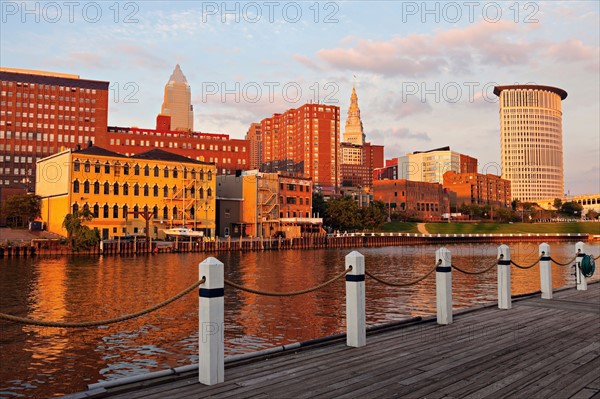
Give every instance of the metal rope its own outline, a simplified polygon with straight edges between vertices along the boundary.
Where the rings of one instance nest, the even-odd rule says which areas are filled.
[[[474,275],[483,274],[487,272],[497,265],[498,261],[498,259],[496,259],[492,265],[481,271],[468,271],[464,270],[453,264],[451,266],[458,271],[465,274]]]
[[[594,260],[596,260],[600,259],[600,255],[596,257],[593,257]]]
[[[279,297],[288,296],[294,296],[309,293],[315,291],[328,285],[344,276],[352,270],[352,266],[348,266],[350,267],[341,273],[333,278],[327,281],[312,288],[307,289],[298,291],[286,292],[273,292],[263,291],[255,289],[245,287],[241,285],[228,280],[224,280],[225,285],[247,292],[259,295],[268,296],[275,296]]]
[[[97,321],[75,322],[62,322],[39,320],[19,317],[3,313],[0,313],[0,319],[11,321],[17,323],[46,327],[71,328],[94,327],[112,324],[128,320],[150,313],[163,307],[171,303],[187,294],[205,282],[207,278],[203,278],[176,295],[156,305],[132,314],[125,315],[115,318]]]
[[[534,267],[541,259],[541,258],[537,260],[536,260],[533,264],[526,266],[519,265],[512,260],[510,261],[512,265],[513,265],[520,269],[528,269]]]
[[[420,282],[429,276],[442,262],[443,261],[439,260],[430,271],[423,276],[413,281],[406,283],[394,283],[387,281],[375,276],[372,274],[367,270],[366,269],[365,274],[382,284],[395,287],[402,287],[407,286],[414,285]]]

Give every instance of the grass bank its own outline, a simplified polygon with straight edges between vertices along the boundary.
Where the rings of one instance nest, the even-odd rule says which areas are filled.
[[[557,233],[561,234],[574,233],[591,234],[600,235],[600,223],[596,222],[559,222],[557,223],[522,223],[506,224],[484,223],[428,223],[424,226],[430,234],[495,234],[528,233],[553,234]]]

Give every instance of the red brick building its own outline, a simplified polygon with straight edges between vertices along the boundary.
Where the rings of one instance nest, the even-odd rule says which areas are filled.
[[[383,201],[393,210],[405,211],[408,216],[418,218],[427,221],[432,221],[441,220],[442,214],[448,212],[449,206],[447,191],[439,183],[432,183],[402,180],[377,180],[373,182],[373,199]]]
[[[249,141],[250,147],[250,169],[260,169],[261,164],[262,160],[262,140],[261,123],[252,123],[245,137],[245,139]]]
[[[175,131],[155,129],[147,129],[132,127],[111,127],[104,136],[97,138],[98,145],[111,151],[121,153],[127,156],[147,151],[153,148],[158,148],[199,161],[213,163],[217,165],[217,174],[234,174],[236,170],[248,170],[250,166],[250,160],[249,141],[241,139],[233,139],[225,134]],[[168,117],[160,116],[156,120],[159,127],[168,127]]]
[[[0,68],[0,186],[9,187],[16,187],[33,191],[36,179],[36,160],[58,152],[63,147],[85,146],[90,141],[94,142],[106,131],[108,106],[108,92],[109,82],[83,79],[76,75],[21,69]]]
[[[498,176],[490,174],[468,173],[456,173],[452,171],[448,171],[443,176],[444,180],[443,187],[456,193],[456,204],[450,204],[453,206],[460,206],[464,204],[488,205],[500,207],[510,207],[512,199],[511,192],[511,185],[509,180],[505,180]]]
[[[311,178],[315,184],[325,188],[338,188],[340,181],[340,157],[339,148],[340,114],[339,107],[321,104],[306,104],[298,108],[289,110],[281,114],[275,114],[271,117],[263,119],[260,123],[260,127],[262,135],[262,147],[261,170],[265,172],[278,172]]]

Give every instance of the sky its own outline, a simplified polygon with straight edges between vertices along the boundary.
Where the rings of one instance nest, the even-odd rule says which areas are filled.
[[[178,62],[191,85],[196,131],[228,134],[234,138],[243,138],[251,123],[312,101],[340,106],[342,134],[352,87],[356,86],[366,138],[372,143],[384,145],[387,159],[410,152],[448,146],[453,150],[478,158],[480,172],[500,174],[499,104],[492,92],[494,86],[527,83],[560,87],[569,93],[563,104],[563,142],[566,192],[570,195],[600,193],[600,26],[600,1],[500,1],[496,2],[350,1],[297,2],[289,1],[242,2],[68,1],[0,1],[0,66],[77,74],[86,79],[110,81],[109,125],[153,128],[162,103],[164,86]]]

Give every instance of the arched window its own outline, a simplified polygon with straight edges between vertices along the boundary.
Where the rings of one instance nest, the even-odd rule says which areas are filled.
[[[199,173],[199,178],[200,180],[204,180],[204,171],[202,168]]]
[[[154,197],[158,197],[159,189],[158,185],[155,184],[153,188],[153,195]]]
[[[138,164],[137,163],[134,167],[134,175],[139,176],[140,172],[140,168]]]
[[[190,193],[190,198],[194,198],[195,194],[195,187],[193,186],[189,189]]]
[[[172,190],[174,197],[177,193],[177,189],[178,191],[176,184],[175,186],[173,186]]]
[[[79,193],[80,189],[80,184],[78,180],[75,180],[73,183],[73,193]]]
[[[164,177],[167,178],[169,177],[169,174],[168,167],[165,167],[163,171],[164,173]]]
[[[168,187],[166,184],[163,188],[163,197],[166,197],[164,198],[168,197]]]
[[[163,211],[163,219],[168,219],[168,207],[166,206],[164,206]]]
[[[137,219],[139,216],[139,209],[138,205],[135,205],[133,209],[134,214],[134,218]]]
[[[149,188],[148,184],[145,184],[143,188],[143,194],[144,196],[148,196],[149,194]]]
[[[155,166],[153,170],[154,172],[154,177],[158,177],[159,175],[159,170],[158,166]]]
[[[191,179],[194,179],[195,181],[196,177],[196,171],[195,169],[191,169]]]
[[[119,209],[118,205],[115,204],[113,207],[113,217],[114,219],[118,219],[118,213]]]
[[[209,170],[207,174],[207,178],[210,182],[212,179],[212,171]]]
[[[123,174],[125,175],[129,175],[129,169],[130,167],[127,163],[123,165]]]
[[[198,196],[201,200],[202,199],[204,198],[204,191],[202,187],[198,190]]]
[[[97,182],[94,182],[93,190],[94,194],[99,194],[100,190],[100,183],[96,181]]]
[[[73,164],[74,171],[76,172],[80,171],[80,162],[79,160],[75,160]]]
[[[96,203],[93,207],[93,216],[94,218],[98,218],[99,216],[99,205],[97,204]]]
[[[128,217],[128,209],[127,205],[124,205],[122,209],[124,210],[122,212],[123,218],[127,219]]]
[[[150,169],[148,165],[147,164],[144,168],[144,176],[149,176]]]
[[[97,160],[96,163],[94,165],[94,173],[99,174],[101,170],[101,166],[99,162]]]
[[[129,186],[128,183],[124,183],[123,188],[123,195],[128,195],[128,190]]]
[[[178,217],[178,209],[175,205],[175,207],[173,207],[172,216],[173,214],[173,219],[177,219]]]
[[[86,160],[84,164],[84,172],[90,172],[90,164],[89,160]]]
[[[104,173],[106,174],[110,174],[110,164],[107,160],[107,162],[105,162],[104,167]]]
[[[189,210],[190,216],[191,218],[195,218],[195,208],[192,206]]]
[[[173,178],[178,178],[178,171],[176,167],[173,170]]]
[[[119,195],[119,185],[116,181],[113,185],[113,194],[115,195]]]
[[[108,182],[105,182],[103,186],[104,186],[103,189],[104,189],[103,192],[105,195],[108,195],[110,190],[110,186]]]
[[[90,192],[90,186],[89,181],[85,181],[83,187],[84,185],[84,190],[83,190],[86,194]]]
[[[136,183],[133,188],[133,192],[134,196],[139,196],[139,185]]]
[[[83,211],[86,212],[84,211],[89,211],[89,206],[86,202],[83,207]]]
[[[78,213],[79,209],[78,203],[77,205],[76,203],[72,205],[72,214],[74,214]]]
[[[154,219],[158,219],[158,214],[159,210],[158,206],[155,205],[153,208],[153,215]]]
[[[209,188],[207,190],[207,196],[209,199],[212,195],[212,190],[213,189]]]
[[[186,179],[187,179],[188,173],[187,167],[186,169],[184,166],[183,171],[183,178]]]

